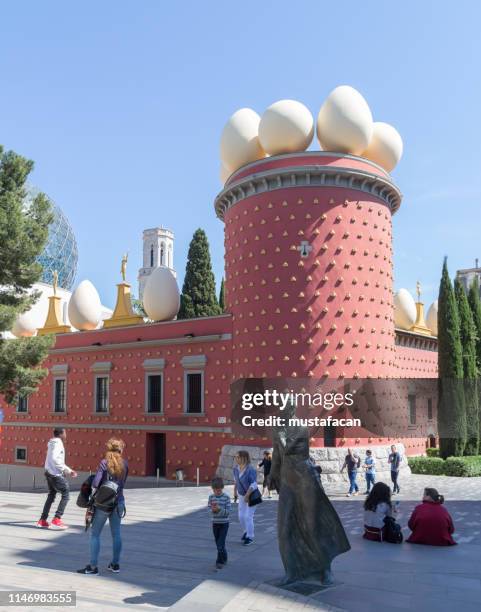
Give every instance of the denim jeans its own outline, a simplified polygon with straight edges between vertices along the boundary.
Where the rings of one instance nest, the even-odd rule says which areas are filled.
[[[247,538],[254,539],[254,515],[258,505],[253,506],[249,506],[242,495],[239,498],[238,511],[238,515],[240,524],[242,529],[246,534]]]
[[[62,476],[54,476],[45,471],[45,475],[47,482],[49,492],[45,503],[41,517],[42,520],[47,520],[51,507],[55,499],[57,493],[60,493],[61,497],[58,507],[55,513],[55,518],[61,518],[64,512],[69,499],[69,482]]]
[[[371,485],[373,486],[375,483],[375,474],[373,473],[366,472],[365,476],[366,480],[366,491],[369,492],[370,492]]]
[[[225,545],[227,533],[229,528],[229,523],[213,523],[213,532],[218,552],[217,557],[217,563],[221,563],[223,564],[227,562],[227,553]]]
[[[398,484],[398,478],[399,472],[397,471],[391,470],[391,478],[393,485],[393,492],[395,492],[395,493],[400,491],[400,488]]]
[[[105,524],[108,518],[112,537],[113,550],[112,563],[119,564],[120,555],[122,547],[121,532],[121,517],[124,511],[124,503],[120,501],[116,508],[110,513],[105,512],[97,508],[95,510],[94,517],[91,524],[90,545],[90,566],[97,567],[100,547],[100,535]]]
[[[357,477],[357,471],[352,471],[348,473],[350,484],[349,493],[351,494],[354,492],[358,492],[359,488],[356,481]]]

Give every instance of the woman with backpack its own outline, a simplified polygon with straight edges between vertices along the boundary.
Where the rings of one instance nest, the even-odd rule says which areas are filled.
[[[109,570],[116,573],[120,571],[119,561],[122,546],[121,535],[121,520],[125,515],[125,501],[123,491],[128,474],[128,462],[122,456],[125,446],[124,442],[120,439],[110,438],[106,444],[107,450],[105,457],[100,463],[92,483],[93,495],[92,499],[94,512],[91,527],[90,550],[90,563],[84,568],[77,571],[82,574],[99,575],[98,560],[100,545],[100,535],[108,518],[109,521],[113,545],[112,561],[108,566]]]
[[[391,491],[389,486],[382,482],[377,482],[373,487],[364,504],[364,538],[369,540],[378,542],[387,541],[394,543],[402,543],[402,533],[398,524],[395,520],[395,516],[397,513],[397,505],[393,505],[391,501]]]

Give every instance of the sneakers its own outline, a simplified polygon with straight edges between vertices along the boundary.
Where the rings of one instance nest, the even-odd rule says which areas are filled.
[[[247,533],[245,531],[241,539],[241,541],[244,543],[247,537]]]
[[[216,569],[222,569],[224,566],[224,564],[220,562],[216,562]]]
[[[248,546],[254,543],[254,540],[250,538],[246,537],[244,540],[243,544],[244,546]]]
[[[357,491],[352,494],[355,496],[359,495],[359,492]]]
[[[93,568],[89,563],[85,568],[77,570],[77,573],[88,575],[99,575],[99,572],[98,567]]]
[[[37,528],[48,529],[50,526],[47,520],[41,519],[36,523]]]
[[[107,569],[115,573],[119,573],[120,572],[120,568],[119,564],[117,564],[109,563],[108,567]]]
[[[64,530],[68,528],[68,526],[64,523],[63,522],[61,518],[55,517],[52,521],[50,528],[56,529],[59,530]]]
[[[348,493],[347,495],[346,493],[346,497],[351,497],[351,493]]]

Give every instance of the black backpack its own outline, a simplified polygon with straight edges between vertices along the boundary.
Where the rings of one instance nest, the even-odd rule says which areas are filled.
[[[401,527],[396,521],[393,517],[388,516],[384,518],[383,540],[390,543],[399,544],[403,542],[403,536],[402,532]]]
[[[117,505],[118,501],[119,483],[112,479],[111,475],[107,473],[107,478],[101,483],[94,496],[93,501],[95,507],[108,513],[112,512]]]
[[[83,508],[88,508],[91,504],[92,487],[92,483],[96,475],[92,474],[82,483],[77,499],[76,503],[78,507]]]

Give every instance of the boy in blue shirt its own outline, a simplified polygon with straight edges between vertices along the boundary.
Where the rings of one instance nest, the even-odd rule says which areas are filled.
[[[213,531],[218,553],[216,563],[216,568],[221,570],[227,562],[227,552],[225,546],[226,538],[229,526],[229,517],[231,506],[230,496],[223,492],[224,484],[222,478],[217,477],[212,480],[212,487],[213,493],[209,495],[208,502],[209,513],[212,519]]]

